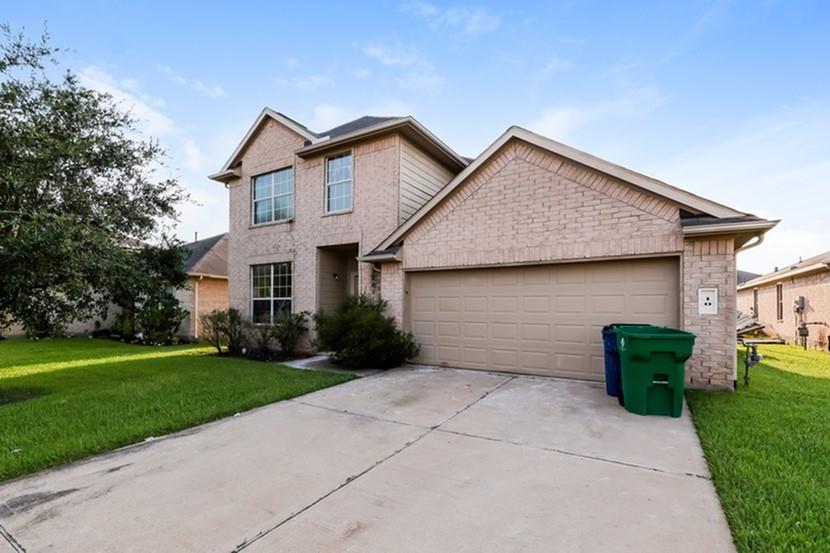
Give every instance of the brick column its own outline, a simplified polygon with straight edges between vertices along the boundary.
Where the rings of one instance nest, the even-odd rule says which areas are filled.
[[[683,259],[683,312],[682,319],[683,329],[693,333],[697,336],[693,356],[686,362],[686,375],[688,386],[693,387],[731,389],[733,385],[736,363],[736,264],[733,240],[728,238],[709,238],[685,241]],[[698,292],[699,288],[718,288],[718,315],[700,315],[698,305]]]
[[[400,328],[405,328],[404,310],[405,296],[405,273],[400,263],[385,263],[382,265],[381,284],[381,297],[388,302],[387,311],[388,315],[394,317]]]

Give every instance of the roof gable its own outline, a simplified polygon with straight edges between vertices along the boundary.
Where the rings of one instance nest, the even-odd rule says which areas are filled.
[[[662,198],[690,211],[710,215],[718,218],[743,217],[747,214],[693,194],[660,181],[542,136],[517,126],[512,126],[494,142],[437,194],[379,245],[375,250],[384,250],[396,244],[415,226],[468,179],[485,166],[510,140],[519,140],[562,157],[589,168],[632,185],[641,190]]]
[[[185,272],[189,274],[228,277],[228,271],[228,235],[225,233],[186,244],[185,246],[189,252],[184,264]]]
[[[278,112],[266,107],[260,113],[243,138],[237,146],[220,171],[208,177],[219,180],[219,176],[231,170],[249,143],[255,136],[257,132],[265,121],[269,118],[274,120],[303,138],[308,142],[312,142],[318,138],[318,135],[296,121]]]

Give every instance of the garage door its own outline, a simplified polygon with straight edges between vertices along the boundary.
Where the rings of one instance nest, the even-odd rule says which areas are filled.
[[[437,271],[409,273],[409,325],[421,348],[417,362],[447,366],[599,380],[603,379],[603,352],[600,331],[605,324],[616,322],[642,322],[676,327],[678,323],[679,289],[679,271],[677,257],[651,259],[582,263],[504,268]]]

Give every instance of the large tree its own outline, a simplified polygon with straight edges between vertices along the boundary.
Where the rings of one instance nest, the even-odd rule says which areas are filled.
[[[49,75],[61,50],[51,47],[45,34],[37,43],[3,25],[0,52],[0,319],[23,321],[30,333],[46,333],[72,321],[100,315],[114,295],[137,287],[128,282],[140,268],[142,256],[125,254],[160,236],[165,224],[177,216],[177,204],[187,197],[177,180],[160,176],[158,168],[163,167],[164,153],[157,141],[140,138],[137,121],[108,95],[84,87],[69,70],[56,79]]]

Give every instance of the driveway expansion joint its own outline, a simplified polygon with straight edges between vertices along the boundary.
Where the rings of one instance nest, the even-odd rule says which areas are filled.
[[[586,454],[558,448],[539,446],[508,440],[469,433],[439,428],[438,431],[444,433],[505,444],[520,447],[524,447],[589,460],[607,463],[653,472],[676,476],[689,477],[710,481],[711,476],[690,472],[685,472],[668,470],[650,466],[633,463]]]
[[[382,417],[352,411],[345,409],[339,409],[295,399],[290,400],[291,401],[306,406],[340,414],[350,415],[360,417],[379,422],[391,423],[400,425],[428,430],[434,429],[437,427],[430,427]]]
[[[0,524],[0,537],[4,538],[6,542],[10,545],[14,553],[26,553],[26,549]]]
[[[374,463],[362,471],[348,477],[340,484],[297,511],[271,526],[238,544],[230,553],[239,553],[261,539],[275,531],[287,523],[304,513],[387,461],[396,456],[435,431],[440,431],[440,427],[478,403],[516,378],[515,376],[511,376],[494,387],[486,391],[473,401],[434,427],[428,427],[384,419],[343,410],[329,408],[312,404],[297,400],[291,400],[301,404],[340,413],[364,417],[382,422],[393,422],[417,428],[425,429],[426,431],[415,438]]]

